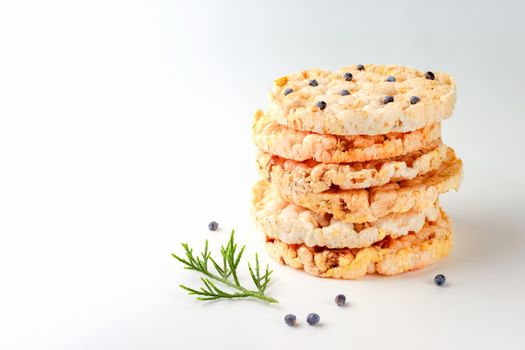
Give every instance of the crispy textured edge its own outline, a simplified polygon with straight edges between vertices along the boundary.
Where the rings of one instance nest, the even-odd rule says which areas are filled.
[[[299,74],[295,73],[277,80],[273,91],[269,92],[269,113],[274,120],[281,124],[298,130],[309,131],[323,134],[344,135],[370,135],[385,134],[391,132],[403,132],[412,131],[441,121],[450,117],[453,112],[457,97],[455,79],[448,74],[435,72],[436,80],[448,82],[446,92],[429,102],[420,103],[403,108],[391,105],[386,108],[354,109],[347,109],[337,110],[331,113],[326,108],[324,111],[304,105],[298,105],[296,100],[290,101],[282,98],[282,92],[284,88],[283,80],[289,81],[294,80],[294,76],[304,77],[323,70],[313,69],[304,71]],[[419,71],[409,67],[373,65],[367,65],[367,69],[398,69],[410,71]]]
[[[374,222],[363,225],[357,225],[331,220],[329,215],[316,213],[309,210],[284,201],[274,191],[267,181],[260,180],[253,187],[252,216],[259,230],[265,233],[267,237],[275,238],[287,244],[304,244],[309,247],[316,246],[323,246],[329,248],[362,248],[382,240],[386,237],[395,238],[417,231],[421,230],[427,221],[435,221],[439,216],[440,208],[437,200],[434,205],[423,212],[411,212],[399,214],[391,214]],[[293,215],[286,214],[290,209]]]
[[[358,135],[350,136],[341,136],[321,134],[297,130],[278,124],[261,110],[257,110],[254,115],[252,130],[252,138],[255,145],[261,150],[284,158],[298,161],[313,160],[326,163],[340,163],[359,162],[390,158],[399,156],[422,149],[441,137],[441,125],[437,123],[410,132],[390,134],[383,142],[361,147],[349,147],[356,138],[369,136]]]
[[[360,189],[384,185],[392,181],[410,180],[418,176],[438,169],[447,155],[447,147],[437,140],[429,149],[414,152],[410,154],[387,160],[366,162],[367,164],[359,163],[356,170],[356,163],[330,163],[298,162],[286,159],[260,151],[257,156],[256,163],[259,174],[268,181],[278,178],[278,182],[288,183],[298,191],[318,193],[329,190],[333,185],[345,190],[352,189]]]
[[[401,237],[390,241],[386,243],[387,247],[383,247],[379,244],[357,250],[347,249],[329,249],[299,245],[287,244],[275,239],[267,238],[266,249],[270,256],[282,264],[298,269],[302,269],[309,274],[319,277],[341,279],[356,279],[368,274],[376,273],[384,275],[396,275],[408,271],[425,267],[438,261],[449,254],[452,246],[452,229],[450,221],[443,210],[441,220],[426,225],[420,232]]]
[[[403,213],[410,210],[423,211],[435,202],[439,194],[444,193],[452,189],[458,189],[462,179],[462,162],[449,147],[447,155],[440,168],[435,171],[417,177],[411,180],[397,182],[367,189],[345,190],[333,190],[317,193],[296,191],[290,183],[281,182],[277,179],[271,179],[272,186],[276,189],[284,200],[317,212],[333,214],[335,220],[358,223],[372,222],[391,213]]]

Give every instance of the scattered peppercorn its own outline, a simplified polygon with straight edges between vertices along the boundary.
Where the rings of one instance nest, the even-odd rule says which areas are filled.
[[[388,76],[386,79],[387,82],[395,82],[396,80],[397,79],[393,76]]]
[[[319,323],[320,319],[320,316],[318,314],[314,313],[309,313],[307,317],[307,323],[312,326],[313,326]]]
[[[318,86],[318,82],[314,79],[312,80],[310,80],[308,84],[313,87],[314,87]]]
[[[340,96],[345,96],[350,95],[350,92],[348,90],[344,89],[342,90],[341,90],[340,94],[342,95]]]
[[[316,105],[317,105],[317,106],[320,110],[324,110],[326,107],[326,102],[322,101],[318,101]]]
[[[285,96],[293,92],[293,89],[289,88],[287,88],[286,90],[285,88],[284,94]]]
[[[296,316],[293,314],[286,314],[284,318],[286,324],[290,326],[294,326],[296,323]]]
[[[428,70],[425,74],[425,78],[429,80],[434,80],[435,78],[435,76],[433,72],[429,71]]]
[[[335,303],[339,306],[341,306],[345,305],[346,299],[345,295],[341,294],[337,295],[335,299]]]
[[[384,104],[388,104],[389,103],[394,102],[394,97],[390,96],[385,96],[384,101],[383,100]]]
[[[434,283],[438,286],[443,286],[445,284],[446,280],[445,276],[441,274],[437,274],[434,279]]]
[[[211,221],[208,225],[209,230],[211,231],[215,231],[217,230],[219,225],[218,224],[217,222],[213,221]]]
[[[353,75],[351,73],[347,72],[343,74],[343,76],[346,81],[351,81],[353,79]]]
[[[421,99],[417,96],[412,96],[410,99],[410,104],[417,104],[420,100]]]
[[[357,67],[358,70],[362,71],[366,70],[365,69],[364,65],[360,64],[358,64]]]

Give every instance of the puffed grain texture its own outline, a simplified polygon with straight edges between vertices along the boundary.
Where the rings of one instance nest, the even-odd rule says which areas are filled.
[[[420,231],[426,222],[436,221],[439,216],[439,206],[437,202],[423,212],[417,212],[413,211],[400,214],[391,214],[371,223],[361,224],[346,223],[335,220],[328,214],[320,214],[284,201],[271,187],[266,181],[260,180],[253,188],[253,216],[258,227],[267,237],[273,238],[288,244],[304,244],[309,247],[317,246],[332,248],[360,248],[367,247],[387,237],[394,238]]]
[[[365,70],[358,70],[355,65],[343,68],[335,72],[318,69],[313,69],[291,74],[276,80],[274,87],[269,94],[269,115],[281,124],[297,130],[310,131],[322,134],[345,135],[372,135],[412,131],[437,123],[451,116],[456,102],[456,88],[454,80],[450,75],[443,73],[434,73],[436,79],[432,80],[424,78],[426,73],[410,67],[378,65],[365,65]],[[414,105],[409,102],[412,96],[418,96],[420,101]],[[354,76],[351,81],[344,80],[344,73],[350,73]],[[393,96],[394,102],[384,103],[385,96]],[[326,102],[326,108],[320,109],[316,104],[320,101]],[[317,80],[318,86],[311,86],[307,83],[312,79]],[[387,76],[395,76],[396,82],[386,82]],[[351,93],[346,96],[341,95],[341,90],[347,90]],[[285,89],[292,89],[293,93],[285,94]]]
[[[408,271],[425,267],[438,261],[449,254],[452,246],[452,228],[449,220],[445,213],[441,211],[441,216],[438,220],[431,223],[427,222],[419,232],[410,234],[394,239],[388,238],[369,247],[358,249],[331,249],[319,247],[310,247],[300,244],[287,244],[281,241],[267,237],[266,247],[268,254],[281,263],[297,269],[301,269],[312,275],[326,278],[347,279],[356,279],[368,274],[396,275]]]
[[[274,178],[277,182],[290,184],[293,190],[318,193],[328,190],[336,185],[340,190],[360,189],[384,185],[392,181],[409,180],[421,175],[438,169],[447,155],[447,147],[438,140],[426,148],[397,158],[364,162],[348,163],[319,163],[312,160],[301,162],[290,160],[261,151],[257,156],[256,162],[258,170],[261,176],[269,181]]]
[[[390,183],[385,185],[366,189],[342,190],[335,188],[319,193],[308,192],[299,188],[299,184],[282,181],[278,178],[271,178],[272,185],[284,200],[320,213],[331,213],[335,220],[357,223],[372,222],[391,213],[403,213],[413,210],[421,212],[433,205],[439,195],[453,189],[458,189],[462,179],[462,162],[456,156],[453,150],[449,148],[445,159],[439,169],[417,177],[415,179]]]
[[[358,162],[396,157],[420,150],[437,140],[441,138],[441,127],[440,123],[429,125],[417,130],[403,133],[399,132],[370,136],[366,135],[341,136],[321,134],[296,130],[276,123],[260,109],[255,112],[252,130],[253,142],[262,151],[292,160],[301,161],[312,159],[319,162],[329,163]]]

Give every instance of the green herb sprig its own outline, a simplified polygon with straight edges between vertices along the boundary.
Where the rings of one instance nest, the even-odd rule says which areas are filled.
[[[211,253],[208,248],[208,240],[206,240],[204,250],[200,255],[193,255],[193,249],[189,247],[187,243],[182,243],[185,253],[185,258],[172,254],[173,257],[185,265],[184,269],[193,270],[201,273],[206,276],[200,278],[204,285],[199,289],[194,289],[181,284],[180,287],[188,291],[190,295],[197,295],[197,300],[208,300],[246,298],[253,297],[271,303],[277,303],[277,300],[264,294],[271,280],[272,271],[267,264],[263,274],[261,272],[258,255],[255,255],[255,269],[248,262],[248,270],[255,286],[257,290],[249,290],[241,285],[238,278],[237,271],[240,261],[245,249],[244,245],[237,252],[237,244],[234,239],[234,230],[232,230],[230,238],[227,244],[221,247],[222,260],[220,265],[215,259],[211,257]],[[235,291],[230,292],[220,289],[212,280],[219,282]],[[215,271],[210,270],[212,264]]]

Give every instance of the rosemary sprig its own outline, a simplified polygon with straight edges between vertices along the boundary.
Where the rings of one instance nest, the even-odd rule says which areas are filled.
[[[220,264],[212,257],[208,247],[208,242],[206,239],[204,250],[201,254],[193,255],[193,249],[189,247],[187,243],[181,243],[185,253],[185,258],[172,253],[172,256],[185,265],[184,269],[193,270],[201,273],[206,277],[200,277],[204,285],[198,289],[194,289],[181,284],[180,287],[188,291],[190,295],[197,295],[197,300],[215,300],[223,298],[229,299],[253,297],[271,303],[277,303],[277,300],[264,294],[271,279],[272,270],[269,270],[268,264],[262,275],[257,253],[255,256],[255,269],[248,263],[249,273],[257,290],[250,290],[242,286],[239,281],[237,273],[238,266],[245,249],[243,245],[237,253],[237,244],[234,240],[234,230],[232,230],[230,238],[227,244],[221,247],[222,260]],[[219,282],[234,291],[226,291],[219,288],[212,280]],[[212,264],[215,271],[210,270]]]

